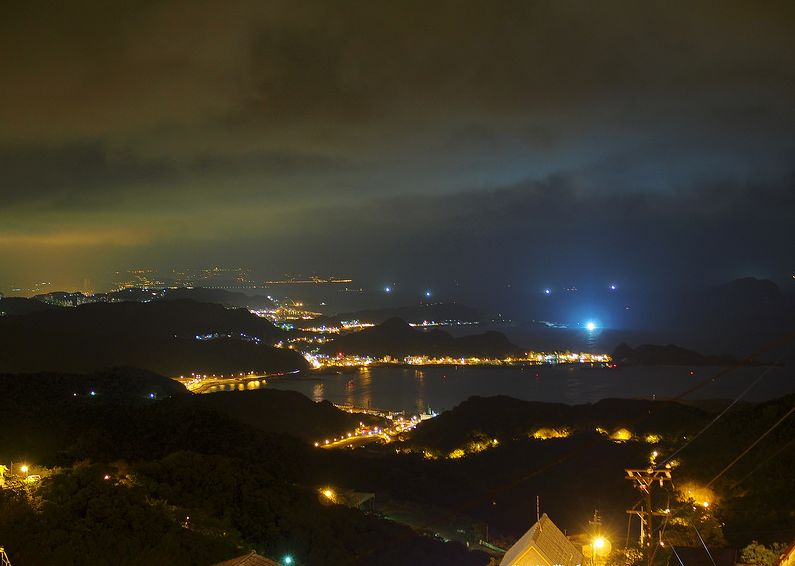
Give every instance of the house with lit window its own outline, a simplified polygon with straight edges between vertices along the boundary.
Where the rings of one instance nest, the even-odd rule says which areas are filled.
[[[282,566],[282,564],[261,556],[254,551],[250,551],[248,554],[239,557],[218,563],[211,566]],[[286,557],[284,561],[288,563],[292,562],[292,558]]]
[[[539,520],[506,552],[499,566],[581,566],[583,562],[583,556],[581,552],[551,520],[547,514],[543,514]]]

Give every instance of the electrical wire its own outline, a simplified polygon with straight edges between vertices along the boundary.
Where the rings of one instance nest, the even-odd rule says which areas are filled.
[[[705,485],[709,487],[716,481],[735,464],[741,459],[774,430],[790,416],[795,410],[795,404],[785,414],[761,435],[750,445],[745,449],[733,460],[716,475],[711,481]]]

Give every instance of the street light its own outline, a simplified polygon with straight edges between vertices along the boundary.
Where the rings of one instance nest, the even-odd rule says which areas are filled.
[[[293,563],[293,559],[291,555],[290,556],[289,554],[285,556],[283,560],[284,564],[289,566],[290,565]]]
[[[598,558],[604,558],[608,556],[612,550],[611,543],[605,538],[601,536],[597,536],[591,541],[590,548],[592,559],[592,565],[596,566]]]
[[[29,467],[26,465],[24,464],[20,466],[20,471],[25,474],[29,471]]]

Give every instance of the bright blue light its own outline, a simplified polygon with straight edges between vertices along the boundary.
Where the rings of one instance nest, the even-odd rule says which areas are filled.
[[[549,295],[551,294],[551,289],[547,288],[545,289],[544,290],[544,294]]]
[[[291,556],[290,555],[286,555],[283,560],[283,561],[285,565],[289,565],[292,564],[293,560]]]
[[[150,393],[149,396],[152,399],[156,398],[155,397],[155,393]]]
[[[392,289],[392,288],[388,286],[384,288],[384,291],[387,293],[391,293]]]
[[[425,291],[425,296],[429,298],[430,296],[431,298],[431,291],[427,290],[429,291]]]
[[[597,324],[593,321],[587,321],[585,325],[586,330],[590,332],[594,332],[597,328]]]
[[[616,284],[610,284],[609,288],[611,289],[609,290],[615,291],[617,288]]]
[[[93,390],[91,390],[89,394],[91,395],[89,396],[95,396],[96,394],[97,393]]]

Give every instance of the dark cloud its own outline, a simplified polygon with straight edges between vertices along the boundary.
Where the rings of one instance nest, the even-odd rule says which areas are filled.
[[[42,203],[59,208],[91,206],[116,199],[127,187],[165,183],[176,177],[174,167],[164,162],[142,161],[129,154],[111,152],[99,143],[75,143],[62,146],[21,145],[0,147],[0,169],[3,173],[3,185],[2,194],[6,206],[22,203]]]
[[[377,259],[379,243],[402,270],[439,267],[442,257],[471,258],[516,273],[596,271],[604,267],[686,276],[709,257],[727,271],[734,257],[764,248],[756,262],[774,272],[795,259],[791,244],[772,228],[783,229],[791,201],[795,118],[795,6],[790,2],[702,2],[458,1],[424,2],[151,1],[115,4],[85,0],[68,3],[21,3],[7,9],[0,24],[0,167],[3,171],[0,243],[23,246],[32,253],[0,252],[0,276],[47,272],[48,266],[34,259],[46,253],[75,258],[67,269],[72,277],[115,260],[165,264],[234,257],[268,270],[274,262],[315,266],[334,260],[341,269],[356,270],[359,253]],[[659,250],[668,267],[641,266],[650,250]]]

